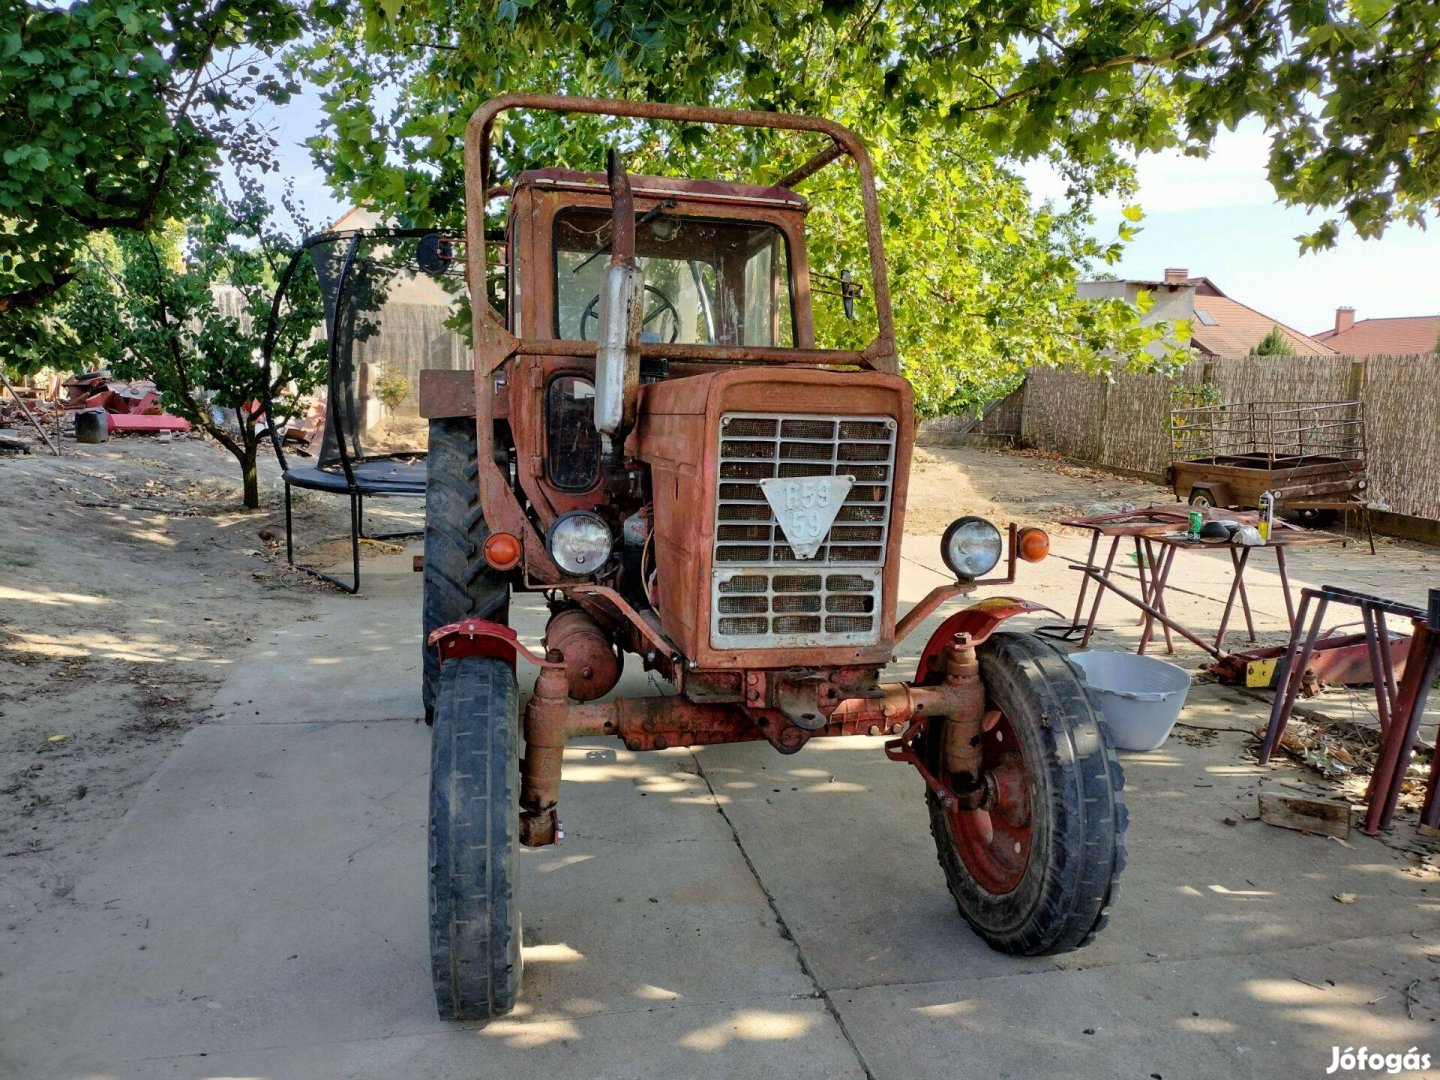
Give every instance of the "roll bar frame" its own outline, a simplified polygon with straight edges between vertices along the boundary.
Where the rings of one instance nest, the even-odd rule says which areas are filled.
[[[861,350],[715,346],[642,343],[642,357],[695,361],[792,363],[863,367],[894,374],[898,371],[891,305],[873,167],[863,142],[847,127],[826,119],[790,114],[548,94],[512,93],[494,97],[477,108],[468,121],[465,136],[467,263],[472,301],[475,348],[495,343],[490,329],[503,327],[505,322],[486,297],[485,204],[494,194],[490,188],[491,131],[496,118],[506,111],[524,109],[751,128],[816,132],[828,136],[831,143],[783,178],[777,186],[790,188],[844,155],[852,158],[858,171],[877,324],[877,336]],[[528,343],[517,351],[579,354],[571,344],[556,350],[556,342]],[[585,343],[585,355],[594,354],[594,343]]]

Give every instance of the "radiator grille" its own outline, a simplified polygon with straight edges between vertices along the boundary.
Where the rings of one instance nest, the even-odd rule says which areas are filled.
[[[722,417],[719,444],[712,600],[712,639],[714,646],[746,648],[875,644],[880,636],[882,573],[889,530],[896,432],[895,420],[887,417],[731,413]],[[797,559],[757,482],[769,478],[800,478],[837,475],[855,478],[823,543],[812,559]]]
[[[874,644],[878,639],[881,603],[881,570],[866,570],[843,574],[808,574],[757,568],[741,570],[716,570],[711,640],[718,647],[788,647]]]

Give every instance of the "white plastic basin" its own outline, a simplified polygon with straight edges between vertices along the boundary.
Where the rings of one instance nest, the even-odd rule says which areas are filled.
[[[1069,658],[1084,675],[1109,725],[1113,743],[1117,748],[1134,751],[1147,751],[1159,748],[1168,737],[1185,702],[1191,682],[1189,673],[1176,665],[1148,656],[1108,651],[1085,651],[1071,654]]]

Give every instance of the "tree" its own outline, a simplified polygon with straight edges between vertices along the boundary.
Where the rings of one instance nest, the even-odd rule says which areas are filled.
[[[1294,346],[1278,325],[1274,325],[1268,333],[1255,345],[1250,349],[1250,356],[1295,356]]]
[[[269,135],[247,115],[260,97],[284,102],[293,88],[290,80],[263,71],[255,61],[300,35],[299,5],[288,0],[169,0],[141,5],[129,0],[81,0],[63,6],[31,0],[0,0],[0,293],[0,345],[22,352],[34,346],[44,327],[44,315],[34,312],[74,278],[87,238],[100,231],[143,230],[195,208],[212,185],[222,149],[240,162],[251,161],[269,145]]]
[[[1115,243],[1090,239],[1090,197],[1129,190],[1129,169],[1103,155],[1074,166],[1077,196],[1068,207],[1034,210],[1019,176],[996,156],[975,127],[944,122],[918,108],[895,106],[870,61],[896,39],[889,24],[873,18],[807,16],[803,35],[793,24],[800,6],[780,4],[778,34],[758,7],[738,26],[675,10],[647,30],[652,42],[634,53],[600,16],[586,23],[591,5],[491,7],[460,0],[434,0],[396,15],[362,0],[347,6],[326,9],[331,30],[306,52],[306,71],[324,87],[329,128],[314,144],[318,161],[344,193],[407,225],[458,227],[464,214],[460,141],[470,112],[480,99],[499,89],[539,89],[785,109],[831,116],[859,129],[870,144],[879,175],[901,358],[924,413],[961,410],[1005,392],[1032,363],[1067,363],[1108,368],[1116,355],[1147,368],[1165,363],[1144,347],[1163,338],[1165,326],[1140,327],[1135,310],[1118,300],[1080,299],[1073,288],[1079,274],[1118,257],[1141,215],[1132,207]],[[499,182],[528,166],[555,164],[599,169],[607,145],[625,148],[632,170],[774,182],[798,160],[802,141],[785,135],[510,114],[498,131]],[[825,274],[863,270],[865,258],[853,175],[838,167],[822,171],[803,190],[814,206],[809,218],[812,267]],[[823,343],[854,338],[822,296],[816,308]],[[736,53],[725,38],[750,34]]]
[[[1062,299],[1068,285],[1116,249],[1083,241],[1093,198],[1134,190],[1125,154],[1176,146],[1203,155],[1220,127],[1258,116],[1271,132],[1270,177],[1283,201],[1337,211],[1301,243],[1304,248],[1334,244],[1343,218],[1362,237],[1376,236],[1392,221],[1422,222],[1440,194],[1440,43],[1437,0],[1354,0],[1344,8],[1312,0],[1199,0],[1189,5],[1154,5],[1145,0],[1068,0],[1044,5],[987,0],[959,5],[922,0],[718,0],[701,8],[671,0],[406,0],[345,0],[326,7],[305,64],[325,92],[329,128],[313,146],[339,189],[408,224],[457,224],[461,213],[460,135],[473,105],[500,90],[544,90],[809,112],[836,117],[861,131],[886,172],[887,227],[904,358],[916,383],[939,382],[925,408],[948,407],[954,358],[963,356],[981,383],[1035,361],[1078,362],[1098,369],[1116,354],[1134,365],[1150,362],[1136,327],[1103,302]],[[601,136],[636,148],[643,162],[774,179],[774,141],[764,134],[733,141],[683,129],[656,144],[636,135],[634,125],[562,127],[545,117],[507,122],[498,138],[502,179],[530,163],[597,164]],[[1070,209],[1029,213],[1004,196],[1005,185],[1019,186],[1008,161],[1047,156],[1069,181]],[[924,303],[939,280],[964,304]],[[942,225],[927,211],[936,202],[965,211]]]
[[[1423,222],[1440,193],[1440,9],[1437,0],[1206,0],[1164,5],[1144,0],[1063,0],[1046,4],[993,0],[956,4],[922,0],[716,0],[699,8],[673,0],[406,0],[343,0],[324,9],[318,75],[331,86],[332,142],[343,183],[370,187],[383,205],[387,183],[356,157],[361,149],[418,161],[447,151],[455,120],[480,98],[499,89],[556,89],[836,114],[836,103],[850,103],[867,138],[903,135],[918,127],[978,131],[997,155],[1051,155],[1066,171],[1080,196],[1114,183],[1114,153],[1176,146],[1203,155],[1220,127],[1258,116],[1271,134],[1270,178],[1282,200],[1336,210],[1362,237],[1377,236],[1392,221]],[[1332,217],[1303,241],[1314,247],[1334,243],[1340,220]],[[399,91],[394,97],[370,92],[377,78]]]
[[[266,419],[277,424],[298,413],[298,399],[318,387],[327,370],[322,303],[314,275],[298,274],[293,278],[278,320],[268,387],[260,360],[276,282],[297,242],[276,227],[254,180],[249,180],[241,197],[229,202],[213,194],[187,226],[110,236],[107,251],[88,257],[52,320],[64,328],[64,339],[84,343],[86,359],[109,366],[120,377],[153,380],[168,409],[205,431],[236,457],[242,471],[244,507],[259,508],[258,453],[264,437],[256,404],[274,398],[277,414]],[[211,406],[235,415],[235,424],[215,419]],[[239,301],[227,304],[220,298],[227,287]]]
[[[1087,213],[1033,208],[1023,182],[993,160],[974,139],[919,131],[906,139],[878,141],[872,148],[882,199],[898,353],[921,415],[960,414],[1008,394],[1029,367],[1065,364],[1099,370],[1111,368],[1118,356],[1146,369],[1189,358],[1185,349],[1152,355],[1145,347],[1162,340],[1169,326],[1140,324],[1137,309],[1122,299],[1081,299],[1074,289],[1078,270],[1118,256],[1120,244],[1098,244],[1089,234]],[[807,223],[811,266],[833,276],[847,267],[863,280],[866,255],[852,169],[820,174],[805,192],[813,204]],[[873,321],[863,318],[847,325],[839,299],[821,294],[814,299],[819,340],[859,347],[873,336]],[[765,178],[775,180],[782,169],[772,166]],[[1189,341],[1188,327],[1178,338]]]

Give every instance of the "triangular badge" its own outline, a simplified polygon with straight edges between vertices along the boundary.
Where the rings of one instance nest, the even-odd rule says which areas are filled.
[[[813,558],[824,541],[854,481],[851,475],[761,479],[759,485],[796,557],[803,560]]]

